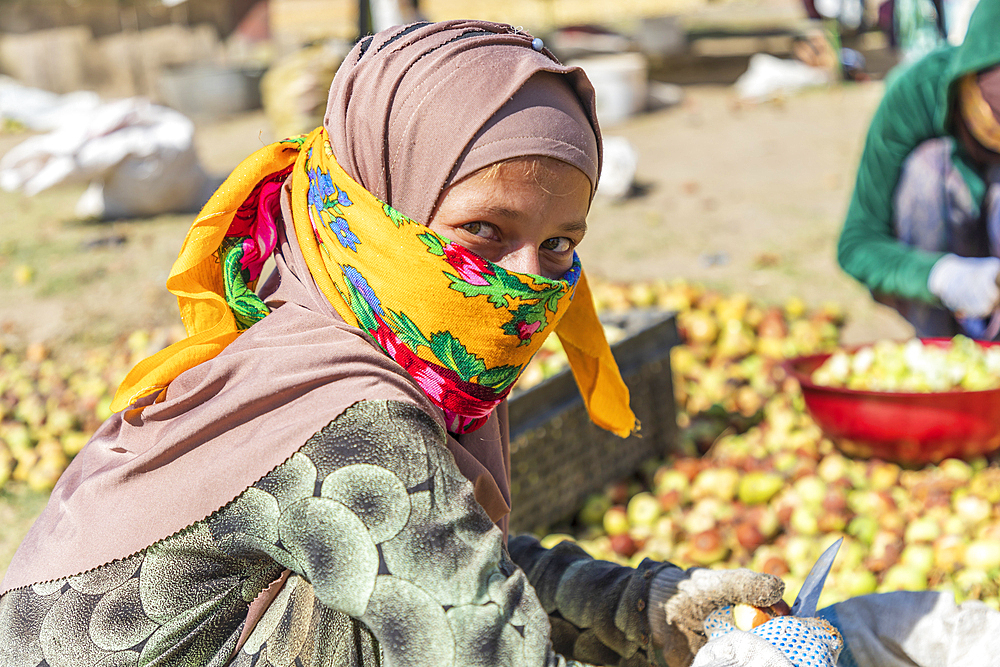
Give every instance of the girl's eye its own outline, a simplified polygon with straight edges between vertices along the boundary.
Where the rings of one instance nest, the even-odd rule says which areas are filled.
[[[498,237],[495,228],[491,224],[479,221],[464,223],[462,227],[465,231],[475,236],[485,239],[493,239]]]
[[[559,253],[567,252],[573,248],[573,244],[572,240],[566,237],[556,237],[554,238],[548,239],[542,243],[542,248],[551,251]]]

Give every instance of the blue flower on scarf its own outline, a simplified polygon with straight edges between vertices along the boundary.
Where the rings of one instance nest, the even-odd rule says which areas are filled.
[[[574,251],[573,262],[570,268],[562,275],[560,279],[569,283],[570,287],[575,286],[578,281],[582,271],[582,265],[576,253]]]
[[[375,295],[372,289],[365,278],[353,267],[348,265],[342,265],[343,274],[351,284],[361,295],[375,313],[380,317],[384,317],[385,313],[378,298]]]
[[[335,185],[334,186],[336,189],[336,195],[337,203],[342,206],[347,207],[351,206],[353,202],[350,199],[347,193]]]
[[[342,246],[356,252],[359,239],[351,230],[346,219],[341,217],[334,216],[330,221],[328,226],[334,233]]]
[[[307,196],[308,205],[312,208],[321,211],[324,203],[322,195],[318,189],[315,181],[311,181],[310,184]]]
[[[323,172],[316,168],[310,174],[310,185],[308,193],[308,204],[321,212],[326,206],[327,200],[336,195],[338,191],[329,173]]]

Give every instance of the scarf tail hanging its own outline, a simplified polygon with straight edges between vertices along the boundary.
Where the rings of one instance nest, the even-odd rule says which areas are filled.
[[[265,146],[240,163],[204,206],[189,230],[167,280],[167,289],[177,297],[181,318],[188,337],[138,363],[125,377],[113,398],[111,409],[116,412],[126,408],[137,400],[160,390],[181,373],[217,355],[241,333],[236,319],[225,298],[225,287],[220,261],[220,248],[236,217],[246,203],[265,182],[273,181],[280,172],[287,170],[297,157],[300,141],[291,139]]]
[[[624,438],[639,431],[640,424],[630,407],[630,396],[605,336],[594,306],[588,282],[584,273],[579,279],[573,301],[565,316],[555,330],[565,351],[572,372],[591,420],[600,427]]]

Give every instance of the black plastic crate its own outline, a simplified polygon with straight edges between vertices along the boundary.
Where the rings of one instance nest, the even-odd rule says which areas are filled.
[[[627,336],[611,348],[630,392],[631,407],[642,424],[640,433],[623,439],[591,423],[572,375],[568,369],[513,397],[509,404],[511,430],[512,510],[510,525],[512,533],[541,531],[571,518],[580,508],[588,495],[602,491],[608,484],[635,473],[646,459],[668,455],[677,445],[676,405],[673,392],[670,363],[670,350],[679,340],[674,313],[654,310],[638,310],[601,318],[625,330]]]

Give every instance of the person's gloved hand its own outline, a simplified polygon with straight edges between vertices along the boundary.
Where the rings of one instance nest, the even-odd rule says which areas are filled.
[[[695,657],[692,667],[835,667],[840,652],[843,647],[843,640],[838,630],[824,619],[812,617],[777,616],[749,631],[738,630],[732,623],[732,611],[729,606],[712,612],[706,621],[705,627],[709,640]]]
[[[649,622],[654,644],[669,667],[688,667],[697,651],[706,643],[705,620],[714,610],[740,603],[766,608],[781,600],[785,585],[779,578],[772,575],[754,572],[748,569],[712,570],[701,568],[683,569],[669,566],[659,572],[650,584],[649,603]]]
[[[952,254],[946,254],[933,265],[928,280],[928,290],[940,299],[943,305],[950,311],[968,317],[988,317],[997,307],[1000,302],[1000,288],[997,281],[1000,276],[1000,258],[992,257],[962,257]]]

